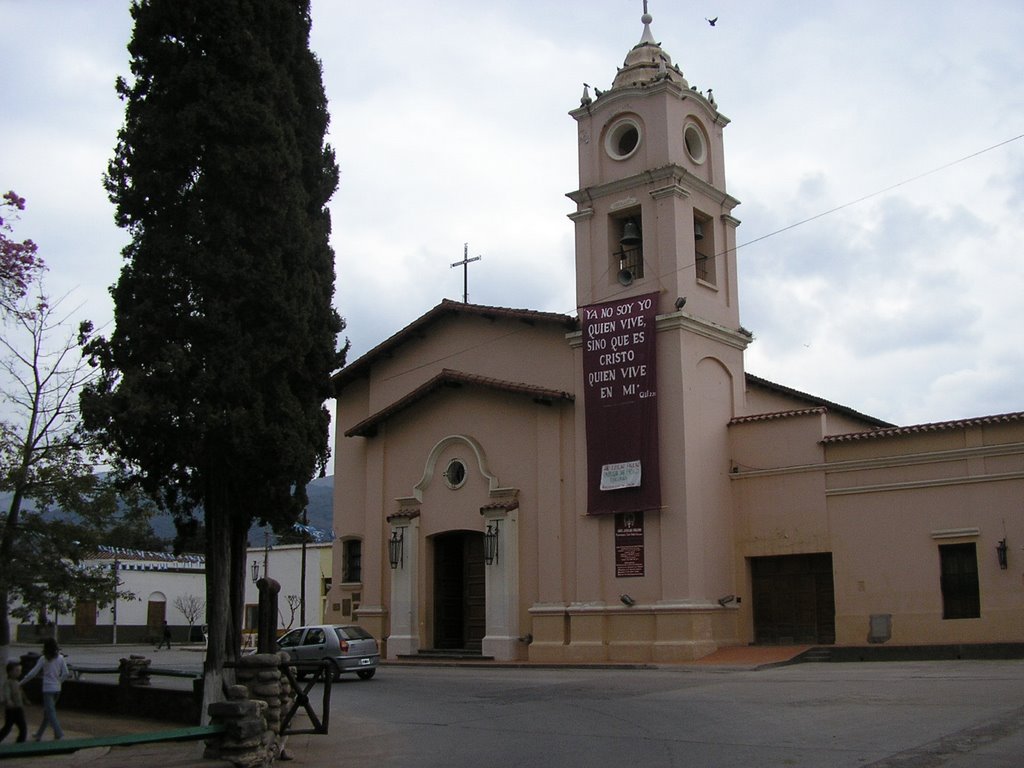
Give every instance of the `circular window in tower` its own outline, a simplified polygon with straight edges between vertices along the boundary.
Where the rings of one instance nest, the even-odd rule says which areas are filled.
[[[448,464],[443,476],[448,487],[452,489],[456,489],[462,486],[465,482],[467,474],[466,466],[461,459],[452,459]]]
[[[693,162],[697,164],[702,164],[706,158],[706,143],[703,131],[697,124],[691,122],[686,125],[683,132],[683,136],[685,148],[688,155]]]
[[[614,123],[606,135],[605,148],[609,156],[617,160],[622,160],[631,156],[639,146],[641,138],[640,127],[634,119],[625,118]]]

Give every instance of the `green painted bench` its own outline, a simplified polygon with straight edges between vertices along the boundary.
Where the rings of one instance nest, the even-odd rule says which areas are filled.
[[[224,725],[208,725],[141,733],[66,739],[39,742],[29,741],[20,743],[0,744],[0,757],[53,755],[73,752],[84,749],[108,746],[128,746],[147,743],[196,740],[223,733]]]

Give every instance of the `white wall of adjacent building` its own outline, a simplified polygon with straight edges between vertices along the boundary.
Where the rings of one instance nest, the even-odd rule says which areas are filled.
[[[168,622],[174,643],[203,642],[202,629],[205,624],[206,573],[204,557],[195,555],[176,556],[166,553],[109,548],[85,562],[90,566],[100,565],[117,571],[121,591],[130,593],[103,607],[88,602],[82,603],[70,614],[47,613],[48,624],[40,625],[35,621],[12,624],[13,635],[19,642],[34,642],[53,633],[55,624],[59,642],[132,643],[157,642],[162,635],[163,621]],[[321,623],[325,612],[325,595],[330,585],[331,567],[331,544],[295,544],[252,548],[248,550],[245,578],[245,630],[254,629],[258,592],[253,577],[255,564],[257,577],[269,576],[280,584],[278,604],[278,625],[282,630],[300,623],[305,612],[306,624]],[[189,618],[179,605],[197,601],[202,607],[191,628]],[[305,608],[303,612],[303,558],[305,562]]]

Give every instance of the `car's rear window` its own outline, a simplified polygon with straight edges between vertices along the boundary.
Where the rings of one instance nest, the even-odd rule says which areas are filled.
[[[345,627],[336,627],[335,630],[341,640],[355,640],[374,639],[371,634],[359,626],[347,626]]]

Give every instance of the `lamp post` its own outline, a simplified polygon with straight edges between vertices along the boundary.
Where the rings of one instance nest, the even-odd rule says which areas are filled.
[[[303,529],[301,539],[301,557],[300,580],[300,626],[306,626],[306,582],[307,560],[308,516],[307,509],[303,507]]]
[[[115,555],[112,565],[114,584],[114,595],[112,605],[112,645],[117,645],[117,588],[119,584],[118,572],[119,568],[119,561],[117,556]]]

